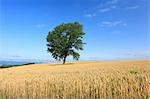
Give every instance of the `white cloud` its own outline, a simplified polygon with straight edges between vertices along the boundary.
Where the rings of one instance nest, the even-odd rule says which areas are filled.
[[[129,6],[125,8],[127,9],[132,10],[139,8],[139,6],[137,5],[133,6]]]
[[[83,16],[90,18],[96,16],[93,14],[86,14]]]
[[[40,62],[49,61],[53,61],[55,60],[51,57],[44,55],[40,56],[42,55],[38,56],[25,56],[11,55],[2,55],[4,56],[0,56],[0,61],[25,61],[29,62],[31,61]]]
[[[87,15],[87,12],[84,16],[88,18],[94,17],[95,16],[100,13],[104,13],[109,12],[111,11],[120,8],[118,7],[119,5],[118,6],[119,2],[120,1],[122,0],[108,0],[104,2],[100,2],[95,8],[91,8],[93,9],[93,11],[89,11]],[[140,7],[137,5],[133,5],[135,6],[128,6],[123,8],[123,9],[134,10]],[[126,25],[125,23],[124,25]]]
[[[107,4],[115,4],[119,1],[117,0],[111,0],[107,2],[105,3]]]
[[[45,26],[45,24],[38,24],[36,25],[35,26],[35,27],[40,28],[44,28]]]
[[[111,10],[111,8],[103,8],[98,10],[100,11],[98,12],[106,12]]]
[[[98,12],[105,12],[110,11],[118,7],[117,6],[116,4],[118,3],[118,0],[111,0],[109,1],[105,2],[107,3],[101,4],[96,8],[100,11]]]
[[[87,13],[83,16],[90,18],[95,16],[99,13],[102,13],[110,11],[117,8],[116,2],[117,4],[118,0],[110,0],[108,1],[107,2],[98,4],[94,9],[93,7],[93,11],[88,13],[87,15]]]
[[[128,60],[138,60],[136,59],[142,60],[140,59],[149,60],[150,58],[150,53],[142,53],[138,52],[140,53],[136,52],[132,52],[134,53],[130,53],[118,54],[107,56],[109,55],[105,56],[97,56],[85,57],[84,60],[87,61],[111,61],[116,60],[114,61]]]
[[[136,52],[132,53],[128,53],[120,55],[120,58],[126,58],[133,59],[131,58],[144,59],[150,59],[150,53],[145,53],[141,52],[143,53],[139,52]]]
[[[121,21],[102,21],[100,24],[101,27],[109,27],[122,26],[126,26],[127,24]]]
[[[113,9],[116,9],[118,7],[115,5],[112,6],[104,8],[99,8],[99,12],[107,12]]]

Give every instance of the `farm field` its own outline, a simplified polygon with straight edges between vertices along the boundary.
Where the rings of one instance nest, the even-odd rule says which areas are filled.
[[[114,62],[88,62],[66,63],[65,65],[59,64],[37,64],[25,66],[15,67],[10,68],[0,69],[0,99],[149,99],[150,97],[150,60],[140,60],[136,61],[132,61]]]

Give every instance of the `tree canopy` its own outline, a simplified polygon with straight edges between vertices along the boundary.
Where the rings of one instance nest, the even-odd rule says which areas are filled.
[[[48,32],[47,39],[47,51],[52,54],[53,58],[55,58],[57,60],[63,60],[63,64],[65,64],[67,56],[71,55],[76,60],[78,60],[80,58],[80,54],[76,51],[83,50],[83,45],[86,43],[83,43],[82,38],[83,40],[83,35],[85,35],[85,33],[83,31],[83,27],[80,23],[76,22],[73,23],[69,23],[65,24],[64,23],[57,26],[50,32]]]

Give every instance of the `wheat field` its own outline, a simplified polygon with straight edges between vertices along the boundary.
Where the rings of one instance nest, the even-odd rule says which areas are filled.
[[[15,67],[4,69],[0,69],[0,99],[149,99],[150,97],[150,61],[148,60],[142,61],[135,61],[113,62],[86,62],[72,63],[68,63],[64,65],[58,64],[38,64],[25,66]]]

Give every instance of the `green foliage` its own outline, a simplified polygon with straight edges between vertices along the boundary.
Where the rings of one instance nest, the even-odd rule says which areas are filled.
[[[6,97],[4,96],[0,96],[0,99],[6,99]]]
[[[147,94],[146,99],[149,99],[149,96]]]
[[[63,63],[65,63],[66,59],[66,57],[70,55],[73,56],[74,59],[78,60],[80,56],[80,54],[76,51],[81,50],[83,50],[83,44],[86,44],[84,43],[83,43],[82,39],[84,34],[86,34],[83,31],[83,26],[77,22],[72,23],[62,24],[54,28],[54,30],[48,33],[47,38],[47,51],[51,53],[54,59],[59,60],[63,60]]]
[[[135,70],[130,70],[129,73],[134,74],[141,74],[142,72],[143,71]]]

